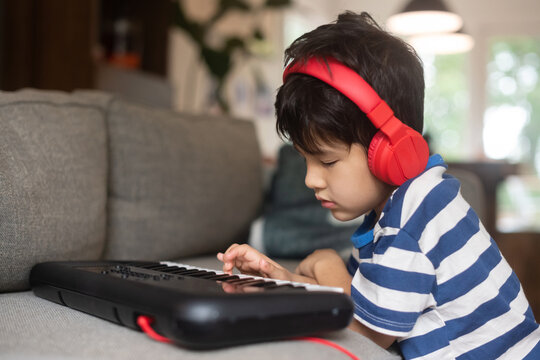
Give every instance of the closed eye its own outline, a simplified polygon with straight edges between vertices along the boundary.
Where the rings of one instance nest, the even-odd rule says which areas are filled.
[[[337,159],[336,161],[321,161],[322,165],[325,167],[330,167],[336,164],[337,163]]]

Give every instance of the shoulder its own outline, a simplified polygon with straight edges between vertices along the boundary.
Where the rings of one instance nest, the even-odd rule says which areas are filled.
[[[477,215],[460,193],[460,184],[458,180],[450,175],[446,174],[446,166],[441,159],[436,165],[428,168],[422,174],[406,183],[396,190],[384,209],[381,218],[376,226],[375,233],[380,233],[382,238],[389,232],[403,232],[407,234],[410,242],[416,244],[418,250],[426,254],[439,245],[440,238],[452,236],[466,240],[465,234],[472,235],[479,231],[481,225]]]
[[[447,204],[455,199],[459,194],[460,182],[450,175],[446,174],[447,166],[439,155],[433,155],[430,159],[425,171],[418,176],[406,182],[395,190],[385,207],[378,225],[382,228],[388,227],[401,229],[405,227],[414,216],[419,216],[423,215],[428,216],[441,211]]]

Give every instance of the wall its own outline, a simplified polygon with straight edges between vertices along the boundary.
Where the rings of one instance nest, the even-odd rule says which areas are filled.
[[[226,97],[231,105],[231,116],[252,119],[255,124],[263,153],[267,156],[273,156],[280,142],[275,133],[273,102],[275,95],[275,91],[280,84],[282,67],[281,63],[283,43],[282,37],[283,10],[270,10],[249,15],[233,9],[216,23],[207,39],[218,47],[225,36],[233,35],[245,37],[259,25],[265,36],[267,49],[260,54],[250,57],[237,53],[235,57],[235,65],[228,76],[225,88]],[[172,28],[169,34],[169,47],[168,76],[173,88],[173,107],[177,110],[191,112],[215,112],[219,110],[212,101],[212,90],[214,85],[207,69],[201,62],[198,51],[191,39],[181,30]],[[204,23],[212,16],[216,9],[217,0],[181,0],[185,11],[190,18]],[[252,4],[260,4],[262,1],[248,0]]]
[[[93,61],[91,52],[96,40],[96,23],[98,8],[98,0],[82,0],[78,1],[62,0],[37,1],[33,0],[0,1],[0,89],[10,91],[26,87],[69,91],[78,88],[91,88],[93,84]]]

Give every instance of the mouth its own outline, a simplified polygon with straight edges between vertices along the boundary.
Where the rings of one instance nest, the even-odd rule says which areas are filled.
[[[321,202],[321,206],[325,208],[331,209],[337,206],[336,205],[334,202],[325,199],[318,196],[316,196],[317,200]]]

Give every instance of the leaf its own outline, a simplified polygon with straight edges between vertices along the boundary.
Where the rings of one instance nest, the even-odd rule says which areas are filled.
[[[243,49],[245,49],[245,41],[238,37],[231,37],[226,40],[224,51],[230,54],[231,53],[236,49],[238,48]]]
[[[251,10],[250,6],[245,3],[244,1],[240,0],[221,0],[220,3],[220,7],[223,12],[225,12],[231,9],[235,9],[244,11],[248,11]]]
[[[264,34],[261,30],[260,28],[256,28],[254,32],[253,33],[253,38],[257,40],[265,40],[265,38]]]
[[[267,7],[273,7],[275,8],[280,7],[287,6],[291,4],[291,1],[289,0],[266,0],[265,5]]]
[[[203,59],[206,63],[211,73],[220,81],[224,79],[226,75],[229,71],[231,66],[231,58],[229,54],[225,51],[220,51],[212,49],[206,46],[201,46],[201,55]]]

